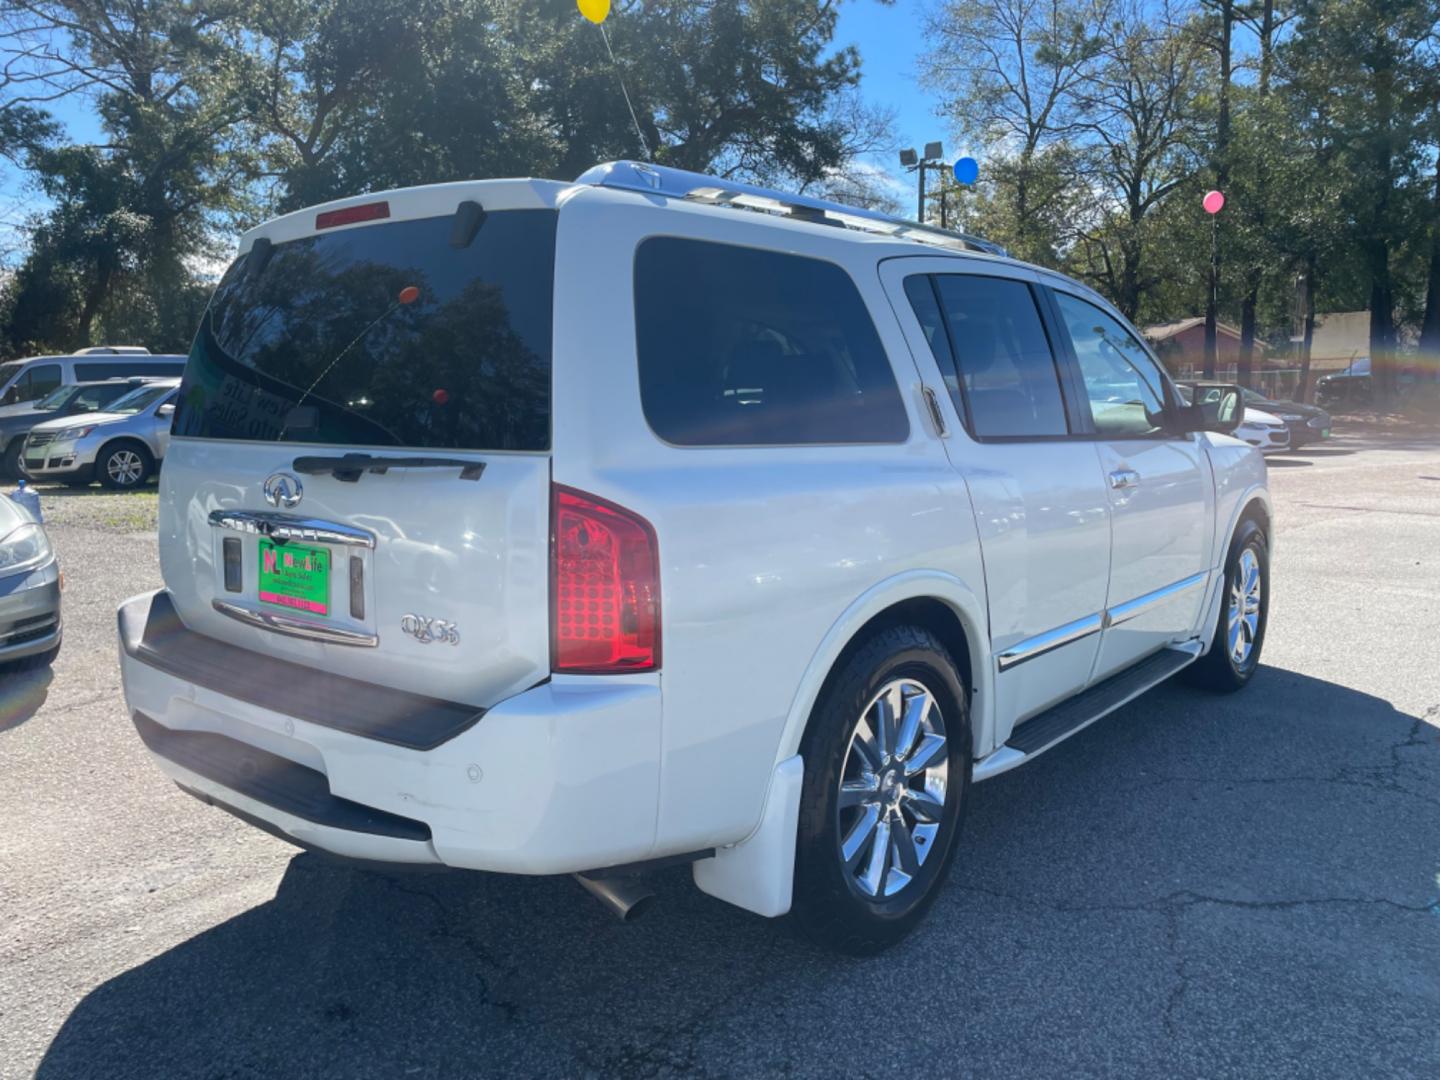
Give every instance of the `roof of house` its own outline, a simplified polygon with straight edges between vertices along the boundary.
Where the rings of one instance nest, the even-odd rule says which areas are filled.
[[[1164,340],[1197,326],[1204,326],[1205,316],[1197,316],[1169,323],[1149,325],[1143,329],[1144,335],[1152,341]],[[1217,333],[1239,340],[1241,335],[1239,330],[1229,324],[1216,320]]]

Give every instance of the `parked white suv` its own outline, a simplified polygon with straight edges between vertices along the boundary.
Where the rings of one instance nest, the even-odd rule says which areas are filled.
[[[160,542],[165,589],[127,601],[119,614],[125,694],[141,737],[181,787],[291,841],[362,859],[532,874],[571,873],[622,913],[644,898],[643,870],[688,860],[700,889],[767,917],[792,912],[806,933],[839,949],[867,953],[895,941],[923,916],[954,857],[969,785],[1020,765],[1181,669],[1216,690],[1242,687],[1255,673],[1266,626],[1271,507],[1261,455],[1226,434],[1240,415],[1238,387],[1188,408],[1139,336],[1104,299],[1067,278],[1008,259],[990,245],[858,210],[672,170],[620,162],[591,170],[574,183],[503,179],[387,192],[287,215],[247,233],[205,316],[184,376],[161,487]]]

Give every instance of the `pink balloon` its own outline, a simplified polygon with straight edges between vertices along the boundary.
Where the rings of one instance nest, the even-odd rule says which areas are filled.
[[[1225,203],[1225,198],[1222,192],[1215,190],[1211,190],[1204,195],[1203,200],[1203,207],[1206,212],[1213,215],[1219,212],[1223,207]]]

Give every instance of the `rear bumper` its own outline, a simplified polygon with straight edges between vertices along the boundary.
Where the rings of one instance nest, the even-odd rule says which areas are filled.
[[[353,858],[532,874],[575,873],[654,857],[658,795],[661,709],[658,677],[558,678],[483,710],[369,686],[370,709],[362,709],[356,683],[311,669],[302,683],[284,662],[203,637],[185,628],[163,591],[129,600],[120,610],[120,659],[126,699],[138,729],[161,769],[184,788],[296,843]]]
[[[29,572],[0,579],[0,664],[23,659],[46,652],[59,644],[62,635],[61,616],[61,597],[58,565],[53,559],[47,564]]]

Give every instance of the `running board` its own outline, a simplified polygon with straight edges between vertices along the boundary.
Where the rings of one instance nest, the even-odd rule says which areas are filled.
[[[972,776],[973,781],[989,779],[1030,760],[1132,700],[1187,666],[1200,656],[1203,646],[1199,639],[1164,648],[1141,661],[1018,725],[1005,745],[974,764]]]

